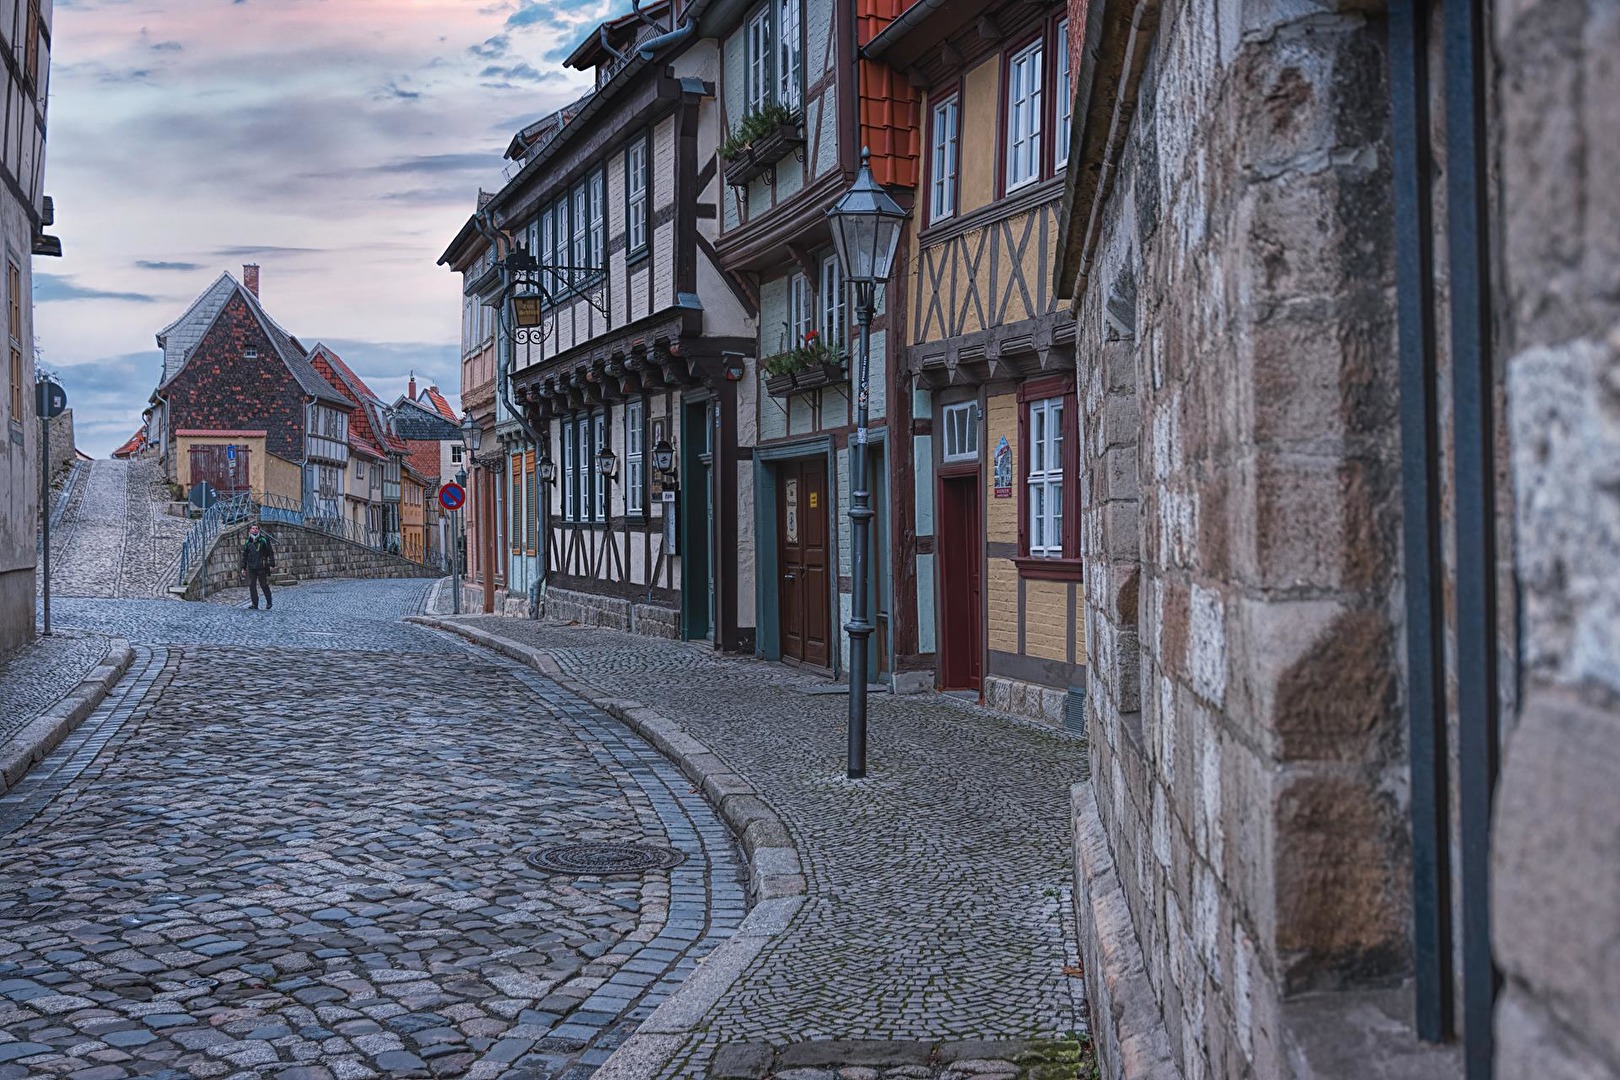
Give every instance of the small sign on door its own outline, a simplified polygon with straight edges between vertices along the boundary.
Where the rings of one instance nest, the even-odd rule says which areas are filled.
[[[796,478],[785,481],[785,526],[787,543],[797,543],[799,531],[798,514],[799,482]],[[815,506],[815,493],[811,492],[811,506]]]

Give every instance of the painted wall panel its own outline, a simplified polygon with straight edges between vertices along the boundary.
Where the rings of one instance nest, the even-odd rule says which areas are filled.
[[[991,650],[1018,653],[1018,576],[1015,564],[1009,559],[994,558],[987,560],[984,597],[988,620],[988,643]]]
[[[995,195],[995,172],[997,156],[994,152],[975,152],[975,148],[995,148],[1000,100],[1000,60],[993,56],[967,72],[962,97],[961,127],[964,152],[961,156],[960,212],[965,214],[990,203]]]
[[[937,651],[935,601],[936,587],[935,583],[936,563],[934,554],[921,554],[916,557],[917,598],[919,622],[918,630],[919,652],[930,653]]]
[[[932,455],[932,436],[913,436],[912,441],[913,462],[915,466],[914,477],[915,530],[919,537],[931,536],[935,533],[934,514],[934,467]]]
[[[984,487],[986,534],[990,542],[1016,543],[1018,536],[1017,501],[1017,485],[1021,467],[1018,443],[1016,395],[1009,393],[989,398],[986,405],[985,434],[985,459],[989,464],[985,471]],[[1013,458],[1013,489],[1011,497],[995,498],[994,459],[1002,437],[1007,439]]]

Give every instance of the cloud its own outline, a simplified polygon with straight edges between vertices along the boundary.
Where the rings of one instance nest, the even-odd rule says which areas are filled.
[[[504,67],[496,65],[488,65],[479,72],[480,78],[513,81],[540,82],[557,77],[552,73],[543,74],[527,63],[519,63]]]
[[[33,276],[33,292],[36,303],[63,302],[81,300],[108,300],[147,303],[157,302],[158,298],[149,294],[106,290],[76,284],[71,276],[35,272]]]
[[[486,171],[499,163],[498,155],[481,153],[441,153],[399,159],[374,167],[377,172],[393,174],[436,174],[462,172],[475,170]]]
[[[203,264],[190,262],[176,261],[159,261],[142,259],[135,261],[134,265],[142,269],[162,271],[194,271],[203,269]]]
[[[183,45],[177,41],[170,40],[153,43],[148,46],[151,50],[162,52],[179,52],[183,51]]]
[[[490,60],[499,59],[507,55],[510,44],[510,34],[500,34],[491,37],[482,43],[469,46],[467,51],[471,55],[480,59]]]
[[[423,95],[421,91],[411,90],[405,88],[400,85],[400,81],[409,81],[409,76],[402,76],[396,79],[390,79],[387,83],[378,93],[381,97],[399,100],[414,101],[420,99]]]
[[[210,254],[222,258],[250,258],[324,253],[326,249],[319,248],[259,245],[243,245],[215,248]]]

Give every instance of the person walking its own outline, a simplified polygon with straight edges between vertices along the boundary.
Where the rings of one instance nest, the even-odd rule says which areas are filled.
[[[266,610],[273,608],[270,586],[270,573],[276,569],[275,553],[269,537],[261,532],[256,522],[249,527],[248,538],[242,549],[242,574],[248,579],[252,609],[259,608],[259,592],[262,587]]]

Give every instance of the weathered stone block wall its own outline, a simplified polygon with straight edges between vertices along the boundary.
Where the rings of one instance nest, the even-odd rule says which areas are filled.
[[[679,612],[672,608],[652,604],[636,603],[626,599],[552,587],[546,591],[546,616],[560,620],[677,640],[680,638]]]
[[[1385,986],[1406,973],[1409,910],[1404,757],[1396,648],[1398,461],[1392,238],[1382,29],[1356,5],[1211,0],[1164,4],[1130,139],[1080,301],[1079,381],[1083,402],[1083,507],[1093,802],[1177,1070],[1189,1078],[1312,1076],[1314,1052],[1287,1005],[1306,993]],[[1089,976],[1094,1001],[1122,986],[1105,969]],[[1114,1075],[1139,1047],[1124,1046],[1107,1061]],[[1092,942],[1087,955],[1103,955],[1113,943]]]
[[[49,466],[53,475],[71,465],[75,458],[75,440],[73,416],[73,409],[67,409],[60,415],[52,419],[48,425],[48,438]]]
[[[1493,837],[1493,921],[1496,958],[1504,977],[1496,1013],[1497,1076],[1620,1078],[1620,976],[1611,960],[1620,944],[1620,783],[1620,531],[1620,183],[1620,12],[1612,5],[1524,0],[1495,6],[1495,38],[1502,137],[1500,197],[1506,301],[1503,321],[1520,595],[1523,691],[1517,725],[1505,742]]]
[[[278,571],[292,574],[301,581],[334,579],[427,578],[440,576],[439,570],[318,531],[280,523],[263,526],[275,544]],[[219,589],[244,584],[240,574],[241,547],[245,541],[246,525],[240,525],[222,532],[207,557],[203,572],[194,576],[187,589],[186,599],[199,599]]]

